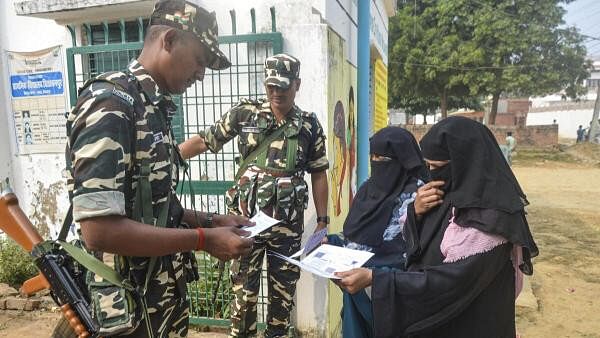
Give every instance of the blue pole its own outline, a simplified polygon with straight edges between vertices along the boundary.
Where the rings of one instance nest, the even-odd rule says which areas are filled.
[[[357,81],[357,142],[358,146],[357,151],[357,186],[359,186],[368,178],[369,160],[369,137],[371,122],[369,104],[370,58],[370,4],[371,0],[358,0],[358,16]]]

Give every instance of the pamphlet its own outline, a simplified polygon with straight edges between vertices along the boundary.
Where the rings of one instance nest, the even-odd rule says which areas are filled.
[[[251,234],[246,237],[251,238],[266,230],[276,224],[282,222],[267,215],[260,210],[256,215],[249,219],[256,224],[253,226],[245,226],[240,229],[250,232]]]
[[[296,253],[290,257],[285,256],[275,252],[268,253],[287,261],[307,271],[319,276],[332,279],[341,279],[333,274],[336,272],[341,272],[360,267],[366,263],[373,255],[373,253],[336,246],[328,244],[322,244],[315,249],[304,258],[300,260],[293,258],[301,255],[304,250],[299,251],[300,254]]]

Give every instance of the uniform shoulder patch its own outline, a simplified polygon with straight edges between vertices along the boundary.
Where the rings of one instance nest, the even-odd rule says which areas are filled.
[[[88,80],[80,90],[80,95],[87,90],[90,92],[90,97],[98,99],[113,96],[117,98],[128,106],[133,107],[135,101],[132,95],[126,92],[128,85],[128,77],[126,73],[122,72],[110,72],[108,73],[104,73],[95,78]]]
[[[127,103],[130,106],[134,106],[134,98],[130,95],[124,91],[119,90],[115,87],[114,86],[111,93]]]

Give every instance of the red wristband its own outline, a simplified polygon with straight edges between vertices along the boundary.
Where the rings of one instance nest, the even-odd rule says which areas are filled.
[[[205,243],[205,236],[204,231],[202,228],[198,227],[196,228],[195,228],[198,234],[198,239],[196,249],[196,251],[200,251],[204,249]]]

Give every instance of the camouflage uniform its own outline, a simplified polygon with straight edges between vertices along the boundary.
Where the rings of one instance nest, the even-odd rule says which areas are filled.
[[[233,214],[254,215],[259,209],[282,222],[255,237],[253,248],[249,255],[233,262],[231,274],[235,299],[232,308],[230,337],[245,337],[256,334],[257,324],[257,303],[261,271],[265,250],[277,252],[289,256],[300,249],[303,226],[303,214],[308,202],[308,191],[304,176],[305,171],[312,173],[328,169],[325,146],[326,142],[322,128],[314,113],[307,113],[294,106],[284,120],[277,122],[267,100],[243,100],[228,112],[214,125],[201,134],[208,148],[215,154],[228,142],[238,135],[238,147],[242,158],[246,158],[273,131],[289,122],[281,136],[273,141],[266,150],[241,176],[237,184],[227,192],[228,211]],[[300,274],[299,268],[271,255],[267,255],[268,277],[268,308],[266,337],[279,337],[287,335],[297,280]],[[287,163],[292,158],[288,146],[293,138],[297,140],[294,166]]]
[[[69,136],[66,152],[68,167],[68,188],[73,206],[73,217],[76,222],[91,217],[118,215],[137,220],[133,208],[142,167],[149,165],[150,172],[148,178],[151,187],[150,206],[151,219],[145,219],[147,224],[155,224],[163,207],[168,203],[169,210],[166,227],[187,228],[181,221],[183,210],[175,194],[179,170],[179,156],[171,128],[171,119],[177,109],[169,95],[161,93],[156,82],[137,60],[133,60],[125,71],[102,74],[82,90],[74,108],[68,117],[67,128]],[[198,279],[197,268],[193,253],[185,252],[157,258],[144,296],[154,337],[183,337],[187,335],[189,315],[189,301],[187,297],[187,282]],[[184,1],[158,1],[151,17],[150,25],[165,25],[193,33],[212,55],[208,67],[214,69],[225,69],[231,64],[218,48],[216,15]],[[150,257],[126,257],[114,256],[114,267],[123,276],[130,279],[138,288],[145,284]],[[129,337],[147,337],[143,322]]]
[[[92,217],[114,215],[131,216],[141,161],[148,160],[151,168],[149,179],[152,189],[152,208],[155,220],[167,199],[169,192],[173,193],[178,179],[178,165],[169,166],[170,156],[177,146],[170,131],[170,122],[164,130],[160,119],[170,120],[177,108],[169,96],[160,94],[156,83],[136,60],[128,66],[129,73],[134,76],[133,87],[128,82],[129,74],[122,72],[104,74],[98,78],[115,82],[94,82],[81,92],[76,105],[68,118],[69,137],[67,155],[72,164],[68,185],[73,204],[74,221]],[[191,255],[182,253],[158,258],[146,295],[152,326],[159,335],[168,333],[172,337],[186,337],[189,305],[186,296],[186,278],[193,275]],[[129,257],[130,278],[138,285],[144,285],[149,258],[139,257]],[[177,199],[173,195],[169,227],[180,227],[181,213],[174,210],[182,210]],[[123,265],[123,261],[116,261],[115,265]],[[118,266],[121,271],[128,270],[123,266]],[[139,93],[129,90],[137,87]],[[165,333],[158,329],[164,326]]]

